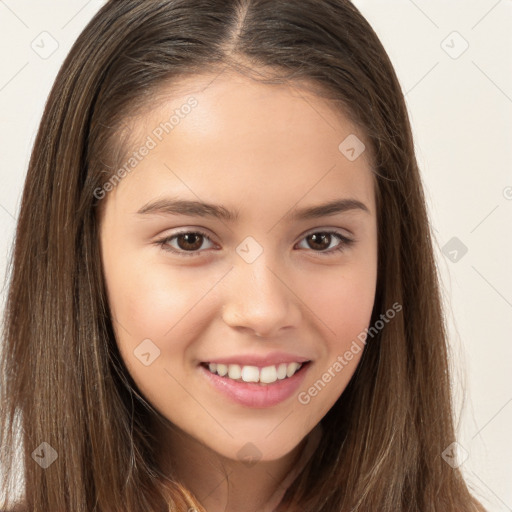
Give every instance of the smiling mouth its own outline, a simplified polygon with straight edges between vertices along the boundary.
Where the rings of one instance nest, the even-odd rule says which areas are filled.
[[[262,385],[266,385],[285,380],[293,376],[311,362],[307,361],[302,363],[296,362],[284,363],[262,367],[247,365],[212,363],[204,362],[200,364],[211,373],[230,380],[238,382],[253,383]]]

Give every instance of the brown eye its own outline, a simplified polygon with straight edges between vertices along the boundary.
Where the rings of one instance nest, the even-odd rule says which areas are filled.
[[[323,251],[329,247],[332,235],[327,234],[323,233],[314,233],[316,234],[309,235],[306,238],[310,244],[312,248]]]
[[[198,231],[188,231],[175,234],[156,242],[160,247],[166,251],[185,256],[194,256],[198,255],[203,251],[199,251],[203,244],[205,239],[211,242],[210,238],[205,233]],[[171,245],[171,242],[175,242],[175,246]]]
[[[187,233],[181,234],[176,236],[176,239],[178,247],[186,251],[192,251],[197,250],[201,247],[202,243],[202,235],[197,233]]]
[[[342,251],[352,245],[356,241],[349,238],[336,231],[318,231],[307,235],[306,235],[304,239],[310,249],[322,255],[330,255],[338,251]],[[334,240],[338,240],[338,245],[332,246],[330,245]]]
[[[163,250],[183,256],[199,256],[203,251],[201,249],[205,240],[212,242],[209,236],[200,231],[187,231],[175,234],[156,242]],[[318,231],[305,236],[303,239],[307,244],[307,248],[318,254],[327,256],[337,252],[340,252],[352,245],[356,241],[347,237],[336,231]],[[331,246],[332,242],[338,240],[338,245]]]

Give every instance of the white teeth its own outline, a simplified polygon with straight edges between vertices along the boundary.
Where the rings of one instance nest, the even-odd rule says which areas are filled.
[[[293,362],[292,363],[288,363],[286,375],[288,376],[286,377],[291,377],[297,370],[301,365],[299,363]]]
[[[277,379],[277,371],[275,366],[269,366],[261,369],[259,379],[260,382],[265,383],[272,383],[276,381]]]
[[[270,384],[275,382],[292,376],[302,367],[302,363],[294,362],[289,363],[283,363],[276,365],[259,368],[255,366],[243,366],[236,364],[208,363],[209,372],[215,373],[222,377],[227,377],[234,380],[240,380],[247,382],[266,384]]]
[[[228,371],[228,366],[223,364],[218,363],[217,366],[216,373],[217,371],[218,375],[223,376],[227,375]]]
[[[280,381],[281,380],[287,377],[287,366],[289,366],[285,363],[283,363],[279,365],[277,369],[277,377]]]
[[[228,375],[230,379],[234,379],[234,380],[242,378],[241,377],[241,368],[240,366],[236,364],[231,364],[233,365],[228,365]]]
[[[257,382],[260,380],[259,377],[259,371],[257,367],[253,366],[244,366],[242,369],[241,373],[241,377],[244,382]]]

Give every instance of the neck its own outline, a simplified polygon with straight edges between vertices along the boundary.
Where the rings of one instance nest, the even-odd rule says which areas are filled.
[[[290,482],[283,486],[283,482],[299,459],[306,443],[306,438],[293,450],[280,459],[269,461],[256,461],[252,462],[235,460],[224,457],[177,428],[167,428],[159,423],[157,429],[160,446],[166,447],[161,453],[160,463],[165,473],[181,483],[192,492],[202,505],[209,512],[271,512],[274,508],[277,495],[282,495]]]

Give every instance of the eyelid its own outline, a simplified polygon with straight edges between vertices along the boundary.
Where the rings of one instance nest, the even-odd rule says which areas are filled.
[[[159,246],[165,251],[180,256],[198,256],[202,254],[205,250],[195,251],[190,251],[178,250],[173,248],[169,248],[168,242],[173,239],[181,235],[188,234],[196,234],[200,235],[208,240],[213,243],[212,237],[203,230],[199,228],[186,228],[177,232],[163,237],[155,242]]]
[[[319,233],[334,233],[347,239],[355,239],[351,232],[349,230],[342,228],[323,227],[317,228],[316,227],[311,229],[300,235],[300,240],[312,234]]]
[[[306,239],[309,236],[313,234],[324,234],[333,236],[339,239],[339,245],[327,250],[319,251],[309,250],[309,252],[316,253],[320,256],[326,255],[327,256],[343,251],[353,245],[357,240],[352,236],[348,236],[342,233],[340,228],[313,228],[300,236],[299,243]],[[200,235],[213,243],[212,237],[201,228],[186,228],[166,236],[154,242],[166,252],[180,256],[201,256],[205,250],[189,251],[179,250],[169,247],[168,242],[173,239],[185,234],[195,234]]]

